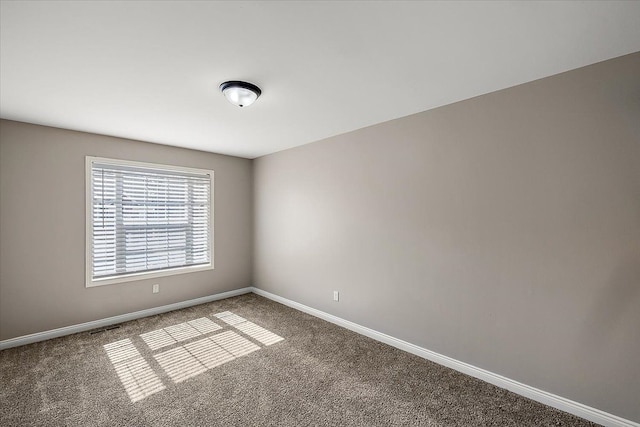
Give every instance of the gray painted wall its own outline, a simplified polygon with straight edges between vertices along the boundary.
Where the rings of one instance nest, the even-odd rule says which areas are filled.
[[[640,422],[640,166],[640,53],[631,55],[256,159],[254,167],[255,215],[254,286],[535,387]],[[340,303],[332,302],[332,290],[340,290]]]
[[[0,124],[0,340],[131,312],[250,286],[252,273],[252,161],[238,158],[110,137],[3,120]],[[200,168],[213,169],[215,173],[215,270],[90,288],[85,288],[85,155],[107,157]],[[152,283],[160,283],[160,294],[151,294]]]

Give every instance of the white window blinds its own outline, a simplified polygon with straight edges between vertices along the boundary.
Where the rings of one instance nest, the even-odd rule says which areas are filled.
[[[168,168],[129,162],[118,164],[95,159],[90,162],[91,221],[90,270],[91,282],[145,272],[154,272],[181,267],[211,265],[212,246],[211,235],[211,195],[212,173],[206,171]]]

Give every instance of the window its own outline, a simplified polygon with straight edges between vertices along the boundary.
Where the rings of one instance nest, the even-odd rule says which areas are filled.
[[[87,188],[87,268],[86,286],[89,287],[209,269],[213,269],[213,171],[92,157],[86,157]]]

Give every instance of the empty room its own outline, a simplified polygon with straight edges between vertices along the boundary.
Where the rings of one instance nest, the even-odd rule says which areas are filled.
[[[0,1],[0,426],[587,426],[640,427],[640,1]]]

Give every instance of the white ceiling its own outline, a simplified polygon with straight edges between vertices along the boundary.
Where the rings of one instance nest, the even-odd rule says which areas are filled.
[[[640,2],[290,2],[138,2],[48,1],[24,2],[2,1],[0,12],[0,117],[10,119],[252,158],[415,113],[640,50]],[[254,104],[244,109],[231,105],[217,89],[221,81],[241,79],[261,86],[264,95]]]

